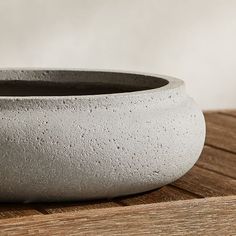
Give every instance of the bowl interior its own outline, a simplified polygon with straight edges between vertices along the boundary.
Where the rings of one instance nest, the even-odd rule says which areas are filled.
[[[27,71],[7,70],[5,71],[0,71],[0,96],[54,96],[89,95],[108,94],[130,92],[159,88],[168,84],[168,81],[164,79],[156,77],[137,74],[108,72],[84,71],[54,71],[56,70],[48,71]]]

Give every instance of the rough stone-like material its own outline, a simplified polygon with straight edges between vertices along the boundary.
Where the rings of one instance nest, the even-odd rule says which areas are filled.
[[[186,173],[194,164],[197,160],[203,147],[205,135],[205,123],[202,113],[190,97],[186,95],[183,81],[165,76],[155,76],[124,73],[73,71],[0,71],[0,192],[0,201],[20,201],[24,202],[77,200],[99,198],[108,198],[141,192],[160,187],[177,179]]]

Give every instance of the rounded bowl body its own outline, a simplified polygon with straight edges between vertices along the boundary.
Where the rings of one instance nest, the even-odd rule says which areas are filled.
[[[154,88],[138,91],[108,94],[91,95],[49,96],[0,96],[0,154],[1,158],[0,167],[0,201],[20,201],[27,202],[42,201],[81,200],[99,198],[109,198],[146,191],[160,187],[174,181],[186,173],[196,162],[202,150],[205,137],[205,125],[203,114],[190,97],[186,95],[183,82],[177,79],[161,76],[168,83],[158,88]],[[30,81],[36,80],[35,73],[28,71],[4,71],[1,76],[6,80],[21,80],[28,77]],[[45,80],[54,76],[55,71],[38,71],[37,79]],[[103,73],[94,78],[98,81],[103,79]],[[124,74],[125,78],[129,79],[129,74]]]

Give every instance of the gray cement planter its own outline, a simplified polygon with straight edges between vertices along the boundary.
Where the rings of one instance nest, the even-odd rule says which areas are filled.
[[[60,71],[0,71],[0,78],[0,182],[0,201],[21,201],[25,202],[40,201],[51,201],[78,200],[100,198],[110,198],[122,195],[132,194],[157,188],[176,180],[187,172],[197,160],[202,150],[205,136],[205,123],[202,113],[190,97],[186,95],[183,81],[165,76],[157,76],[104,72]]]

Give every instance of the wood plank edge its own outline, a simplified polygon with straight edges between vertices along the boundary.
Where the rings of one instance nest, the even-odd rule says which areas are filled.
[[[234,180],[236,180],[236,178],[233,176],[226,174],[223,173],[212,169],[210,168],[205,167],[200,164],[196,163],[195,165],[199,168],[212,172],[225,177],[230,178]]]
[[[171,183],[168,185],[168,186],[172,188],[177,189],[195,198],[204,198],[204,196],[202,196],[193,192],[192,192],[188,190],[175,185]],[[178,201],[180,200],[175,200]]]
[[[230,114],[230,110],[229,112],[225,111],[219,111],[218,114],[224,115],[232,117],[236,119],[236,115],[231,113]]]
[[[92,214],[95,215],[107,215],[105,214],[112,215],[114,211],[115,212],[129,212],[133,210],[134,209],[151,209],[156,208],[159,210],[163,208],[169,207],[169,208],[183,205],[183,204],[187,205],[191,205],[195,204],[197,205],[202,204],[207,202],[210,203],[214,203],[215,201],[219,202],[236,201],[236,195],[231,195],[227,196],[211,197],[203,198],[189,199],[185,200],[181,200],[166,202],[143,204],[129,206],[125,206],[110,208],[91,209],[75,212],[71,212],[57,213],[44,215],[42,214],[38,215],[24,216],[19,219],[19,218],[0,219],[0,225],[11,223],[11,222],[15,224],[20,223],[31,220],[37,223],[38,220],[45,219],[54,219],[58,218],[59,219],[65,217],[85,217]]]
[[[207,142],[206,141],[204,145],[212,148],[220,150],[226,152],[236,155],[236,151],[234,151],[227,149],[219,147],[216,146]]]
[[[143,235],[147,234],[158,235],[202,235],[233,235],[236,230],[235,219],[236,221],[236,196],[229,196],[227,197],[216,197],[199,199],[185,200],[181,200],[173,202],[168,202],[121,207],[89,210],[85,210],[81,212],[65,213],[59,213],[39,216],[23,217],[20,220],[15,218],[3,220],[0,220],[0,229],[1,235],[82,235]]]

